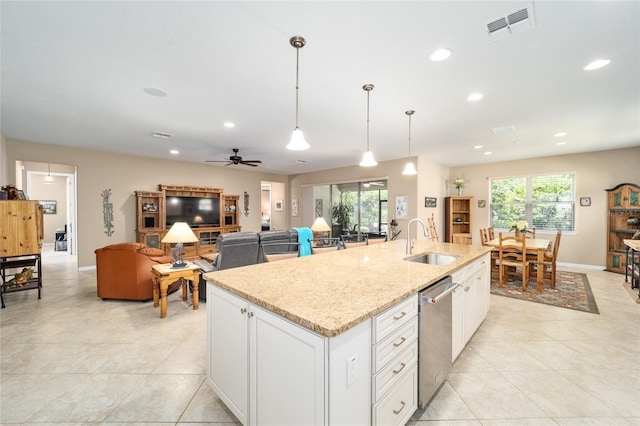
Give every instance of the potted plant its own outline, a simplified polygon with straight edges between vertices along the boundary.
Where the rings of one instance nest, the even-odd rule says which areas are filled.
[[[332,236],[337,237],[342,234],[343,230],[348,230],[349,228],[350,220],[354,210],[352,205],[345,202],[342,199],[338,202],[333,204],[331,211],[332,218],[334,226],[332,226]]]

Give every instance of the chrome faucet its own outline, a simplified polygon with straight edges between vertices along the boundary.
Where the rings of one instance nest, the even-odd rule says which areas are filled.
[[[423,228],[424,234],[425,237],[429,238],[430,236],[428,232],[427,228],[425,224],[422,220],[418,218],[414,218],[409,221],[407,227],[407,235],[406,254],[410,256],[414,245],[414,241],[411,240],[411,232],[410,227],[413,222],[417,222],[421,224]]]

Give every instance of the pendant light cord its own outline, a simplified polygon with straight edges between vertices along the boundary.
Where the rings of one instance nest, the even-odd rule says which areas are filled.
[[[369,100],[370,90],[367,90],[367,151],[370,151],[369,140]]]
[[[296,92],[296,111],[295,128],[298,129],[298,115],[299,107],[298,109],[299,101],[299,52],[300,48],[296,46],[296,88],[295,86]]]
[[[408,161],[410,161],[411,157],[411,114],[408,114],[409,118],[409,135],[408,139],[409,143],[409,150]]]

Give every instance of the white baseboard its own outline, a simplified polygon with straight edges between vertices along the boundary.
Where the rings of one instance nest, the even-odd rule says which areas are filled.
[[[605,270],[605,266],[597,265],[591,265],[579,264],[571,263],[557,262],[557,267],[561,268],[563,267],[572,268],[576,268],[592,270]]]

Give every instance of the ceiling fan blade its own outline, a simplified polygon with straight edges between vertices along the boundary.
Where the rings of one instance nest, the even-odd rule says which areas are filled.
[[[242,161],[240,161],[240,164],[247,165],[245,166],[257,167],[258,164],[252,164],[252,162]]]
[[[263,162],[260,160],[242,160],[239,162],[244,163],[255,163],[260,164]]]
[[[230,160],[205,160],[205,162],[227,162]]]

